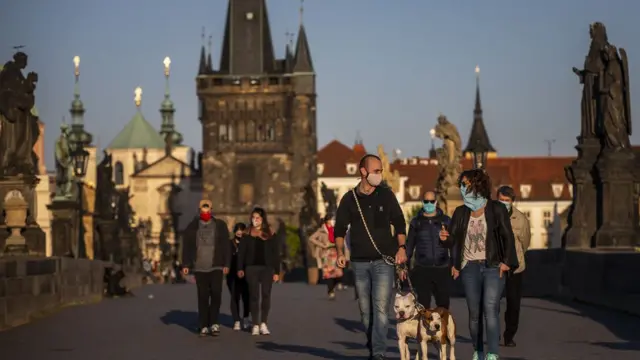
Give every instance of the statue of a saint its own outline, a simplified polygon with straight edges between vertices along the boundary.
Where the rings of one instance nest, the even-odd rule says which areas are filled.
[[[436,151],[440,173],[437,182],[438,193],[444,196],[451,187],[457,186],[458,177],[462,170],[460,162],[462,158],[462,145],[459,133],[456,126],[450,122],[444,115],[440,115],[437,120],[437,124],[435,128],[435,136],[443,140],[443,144],[442,148]]]
[[[102,161],[98,164],[97,169],[96,199],[95,210],[102,219],[113,219],[114,217],[112,203],[115,190],[115,184],[113,180],[113,175],[112,156],[104,150]]]
[[[377,148],[378,156],[381,160],[383,173],[383,178],[387,185],[391,188],[394,193],[398,192],[400,188],[400,173],[396,170],[392,172],[389,159],[384,150],[384,146],[380,144]]]
[[[630,106],[628,64],[626,52],[622,47],[619,55],[616,47],[610,44],[603,49],[602,55],[605,65],[600,92],[600,96],[602,107],[601,125],[603,141],[605,148],[617,151],[624,149],[631,149],[629,137],[632,131]]]
[[[31,72],[25,77],[21,71],[27,67],[27,55],[21,51],[13,55],[13,60],[6,63],[0,72],[0,169],[3,176],[14,176],[23,175],[32,176],[37,173],[37,157],[32,149],[40,134],[37,119],[31,112],[35,104],[35,98],[34,94],[38,78],[37,73]]]
[[[331,214],[335,215],[337,210],[337,200],[335,192],[331,189],[328,188],[326,184],[323,181],[321,184],[321,193],[324,201],[325,207],[325,217],[327,214]]]
[[[55,195],[54,199],[63,199],[67,200],[73,198],[74,194],[74,189],[73,185],[74,179],[73,164],[73,160],[71,156],[71,148],[69,140],[70,129],[66,123],[61,124],[61,133],[55,145],[55,156],[56,176],[55,180],[56,184]]]
[[[580,70],[574,67],[573,71],[579,78],[581,84],[583,84],[583,90],[581,104],[581,137],[586,138],[594,138],[599,136],[597,127],[598,121],[598,98],[602,81],[601,77],[605,66],[603,61],[602,52],[608,44],[608,41],[605,27],[601,22],[596,22],[590,25],[589,31],[591,39],[590,48],[585,60],[584,69]]]

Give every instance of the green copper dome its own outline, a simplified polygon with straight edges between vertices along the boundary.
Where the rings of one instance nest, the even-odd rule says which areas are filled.
[[[110,149],[139,149],[143,148],[154,149],[164,149],[165,143],[163,139],[154,127],[145,119],[140,111],[138,111],[129,122],[112,141],[107,148]]]

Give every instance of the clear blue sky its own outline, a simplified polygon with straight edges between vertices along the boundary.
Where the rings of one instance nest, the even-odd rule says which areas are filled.
[[[475,86],[474,65],[480,64],[482,98],[486,122],[493,144],[503,156],[546,155],[545,139],[556,139],[553,149],[556,155],[575,155],[574,147],[579,130],[580,86],[570,67],[581,67],[588,48],[588,25],[595,20],[605,22],[611,43],[627,49],[630,59],[633,104],[639,104],[640,32],[640,0],[435,1],[421,0],[306,0],[304,19],[318,76],[318,116],[319,142],[322,146],[334,138],[352,145],[358,130],[369,149],[382,142],[389,151],[399,146],[405,155],[426,155],[430,144],[429,131],[440,111],[457,125],[465,143],[470,130]],[[36,103],[47,126],[46,147],[52,150],[62,117],[67,116],[73,90],[73,55],[81,56],[81,90],[86,109],[85,124],[104,147],[134,114],[133,89],[139,85],[143,87],[143,113],[153,125],[160,127],[159,107],[164,89],[162,58],[172,57],[171,91],[177,109],[176,122],[188,145],[201,148],[201,126],[198,121],[195,82],[203,26],[214,35],[214,62],[218,63],[227,0],[111,0],[107,1],[53,0],[5,1],[0,16],[0,61],[10,60],[13,45],[26,45],[31,70],[40,74]],[[297,31],[299,0],[268,0],[273,39],[279,56],[284,52],[286,30]],[[640,144],[637,130],[631,142]],[[48,155],[47,162],[51,168],[52,155]],[[634,119],[640,119],[637,105]]]

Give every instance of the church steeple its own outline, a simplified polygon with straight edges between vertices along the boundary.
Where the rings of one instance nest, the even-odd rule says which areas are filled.
[[[165,141],[169,141],[173,145],[180,145],[183,139],[181,134],[175,130],[174,118],[175,108],[170,96],[169,83],[171,61],[169,57],[165,57],[163,64],[164,64],[165,86],[165,92],[164,99],[161,104],[160,112],[162,117],[162,123],[160,133]]]
[[[198,75],[202,75],[207,73],[207,61],[205,45],[205,29],[203,26],[201,38],[202,36],[202,42],[200,55],[199,66]]]
[[[467,145],[464,151],[465,155],[469,156],[474,153],[481,153],[494,154],[497,152],[490,142],[483,118],[483,112],[480,97],[479,79],[480,71],[479,66],[476,66],[475,73],[476,71],[476,92],[474,112],[474,117],[472,127]]]
[[[239,75],[259,75],[273,72],[275,68],[275,59],[267,9],[265,0],[229,0],[220,64],[220,73]]]
[[[296,47],[294,62],[293,73],[314,73],[314,69],[309,45],[303,20],[304,6],[303,8],[302,0],[300,8],[300,22]]]
[[[209,36],[208,45],[208,51],[206,65],[207,72],[211,73],[213,72],[212,57],[212,45],[213,39],[212,41],[213,36],[211,35]]]

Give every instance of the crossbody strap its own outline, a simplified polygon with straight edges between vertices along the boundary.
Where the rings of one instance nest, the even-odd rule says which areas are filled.
[[[354,187],[351,191],[359,213],[364,227],[367,234],[372,244],[375,249],[386,263],[390,265],[395,265],[395,258],[391,257],[392,256],[385,255],[380,251],[371,234],[368,227],[362,210],[360,205]]]

